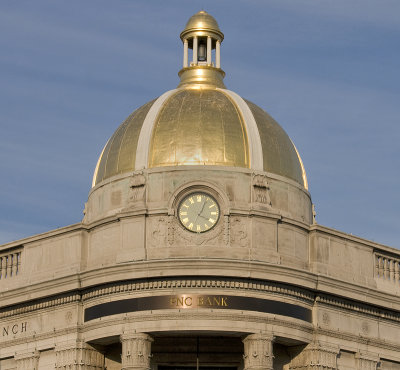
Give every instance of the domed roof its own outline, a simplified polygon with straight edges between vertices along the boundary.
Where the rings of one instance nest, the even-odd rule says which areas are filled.
[[[212,32],[220,37],[217,37],[222,41],[224,36],[219,27],[217,22],[214,17],[213,17],[205,11],[202,10],[190,17],[184,29],[181,33],[181,40],[188,34],[198,31],[196,32],[206,31]]]
[[[278,123],[261,108],[227,89],[223,83],[224,72],[220,68],[220,46],[223,36],[214,18],[202,10],[190,18],[183,33],[184,53],[183,69],[179,73],[181,81],[177,89],[168,91],[158,98],[144,105],[132,113],[119,127],[104,147],[97,164],[93,180],[93,186],[116,175],[149,168],[190,165],[236,167],[268,172],[291,179],[307,188],[307,180],[301,159],[292,141]],[[196,38],[208,37],[207,50],[207,60],[195,57],[197,53],[193,52],[194,59],[189,66],[187,48],[198,44]],[[214,47],[216,60],[214,65],[211,51]]]
[[[204,87],[199,89],[187,88],[179,88],[167,92],[157,99],[145,104],[130,115],[115,132],[106,145],[99,159],[92,185],[118,174],[146,168],[187,165],[211,165],[239,167],[269,172],[289,178],[306,187],[305,172],[296,149],[287,134],[271,116],[255,104],[245,100],[233,92],[226,89]]]
[[[203,10],[202,10],[190,17],[185,27],[185,32],[186,30],[199,29],[211,29],[220,31],[218,24],[214,17],[213,17],[205,11]]]

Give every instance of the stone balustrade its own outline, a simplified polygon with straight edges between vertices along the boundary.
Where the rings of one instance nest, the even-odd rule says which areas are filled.
[[[399,284],[400,280],[400,255],[395,257],[391,255],[379,252],[375,252],[375,278],[383,279],[388,281],[392,281],[394,283]]]
[[[0,251],[0,280],[4,279],[8,279],[17,276],[20,272],[21,261],[21,257],[22,249],[18,248],[19,249],[14,249],[1,253]]]

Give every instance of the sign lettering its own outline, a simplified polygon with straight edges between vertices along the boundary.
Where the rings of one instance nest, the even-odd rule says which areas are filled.
[[[169,296],[169,300],[170,308],[192,308],[205,307],[203,308],[212,307],[229,307],[228,302],[228,297],[224,296],[214,296],[192,295],[183,295],[179,296]]]
[[[20,323],[11,325],[3,326],[2,330],[1,332],[3,337],[6,337],[13,334],[15,335],[21,333],[23,333],[27,331],[27,322],[24,322]]]

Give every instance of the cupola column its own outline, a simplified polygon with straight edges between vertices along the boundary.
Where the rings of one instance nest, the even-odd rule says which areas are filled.
[[[122,343],[122,353],[121,357],[122,363],[122,370],[150,370],[151,350],[151,344],[153,340],[151,336],[145,333],[131,333],[127,332],[122,334],[120,339]]]
[[[197,36],[194,36],[193,41],[193,64],[196,65],[198,64],[198,40]]]
[[[243,340],[244,346],[244,370],[273,370],[273,343],[274,337],[270,334],[253,334],[249,335]]]
[[[212,39],[209,35],[207,38],[207,65],[211,65],[212,63]]]
[[[216,59],[216,68],[221,68],[220,57],[220,42],[218,39],[216,42],[216,51],[215,55]]]
[[[186,38],[184,41],[184,45],[183,62],[183,68],[189,67],[188,66],[188,41]]]

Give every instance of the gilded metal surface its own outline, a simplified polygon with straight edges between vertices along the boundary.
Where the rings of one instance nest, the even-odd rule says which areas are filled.
[[[302,172],[302,176],[304,184],[305,189],[309,190],[308,189],[308,182],[304,165],[300,155],[295,145],[291,139],[291,141],[293,146],[295,150],[299,160],[301,167]]]
[[[182,40],[186,38],[192,37],[195,35],[200,36],[213,35],[217,39],[221,41],[223,40],[224,36],[220,30],[217,22],[214,17],[202,10],[192,16],[188,21],[185,27],[180,36]]]
[[[223,79],[225,75],[225,72],[218,68],[219,69],[209,66],[197,66],[184,68],[177,74],[180,76],[181,80],[178,87],[187,86],[193,84],[200,85],[211,85],[215,87],[226,88],[223,82]]]
[[[232,166],[250,168],[248,141],[244,123],[235,105],[222,93],[214,89],[198,89],[183,89],[168,99],[160,111],[153,128],[153,132],[150,144],[149,159],[149,167],[184,165],[213,165]]]
[[[263,165],[264,171],[274,173],[291,179],[305,186],[306,184],[303,179],[303,173],[301,164],[296,150],[289,137],[279,124],[266,112],[256,105],[246,100],[246,102],[252,112],[256,122],[261,139],[263,155]]]
[[[97,166],[93,183],[95,185],[105,179],[118,174],[134,170],[135,164],[137,144],[141,128],[144,120],[148,112],[155,100],[154,100],[147,103],[133,112],[119,127],[115,132],[106,145],[102,153]]]

